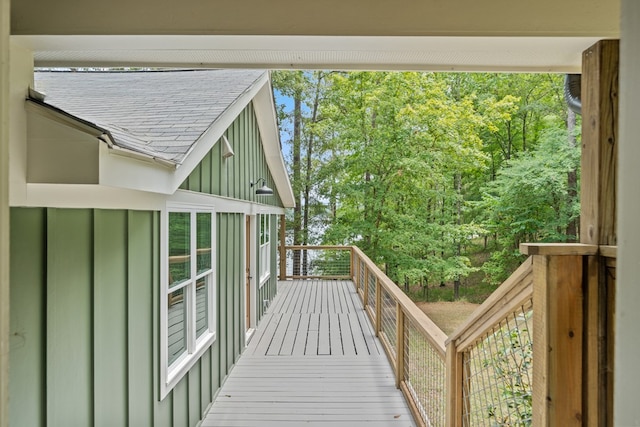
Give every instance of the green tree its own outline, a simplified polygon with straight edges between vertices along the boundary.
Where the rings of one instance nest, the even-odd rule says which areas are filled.
[[[538,145],[531,152],[525,153],[507,163],[498,173],[495,181],[488,183],[484,188],[483,200],[479,203],[482,211],[486,213],[485,219],[487,228],[499,236],[500,250],[495,252],[485,269],[495,283],[504,280],[514,265],[523,259],[517,250],[521,242],[561,242],[573,238],[566,234],[567,227],[575,219],[579,212],[577,200],[569,196],[570,190],[567,175],[578,168],[579,160],[579,149],[567,143],[568,137],[564,123],[556,118],[547,118],[547,128],[541,131]]]

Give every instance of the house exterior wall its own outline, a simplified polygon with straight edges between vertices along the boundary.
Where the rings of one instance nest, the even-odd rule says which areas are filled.
[[[244,282],[243,265],[244,248],[242,244],[244,214],[217,213],[217,243],[219,256],[217,262],[217,340],[163,401],[159,400],[159,365],[157,349],[159,345],[159,251],[160,231],[159,212],[91,209],[11,208],[11,305],[10,426],[67,426],[71,425],[120,426],[195,426],[244,347],[242,291]]]
[[[614,425],[619,426],[640,426],[640,408],[638,404],[638,396],[640,389],[640,336],[637,331],[640,320],[640,289],[638,282],[640,251],[640,195],[638,184],[640,180],[640,169],[637,164],[640,157],[640,122],[638,118],[640,98],[640,3],[636,0],[624,0],[622,4],[622,35],[620,47],[620,101],[619,108],[620,112],[618,198],[618,270],[617,282],[614,389]]]
[[[33,183],[84,184],[99,184],[99,168],[98,159],[99,141],[94,137],[71,127],[42,116],[35,112],[28,112],[27,181]]]
[[[226,159],[222,157],[223,141],[218,141],[210,151],[179,188],[182,189],[250,201],[263,204],[282,207],[282,202],[275,186],[266,161],[259,128],[252,102],[239,115],[225,133],[225,135],[234,151],[235,155]],[[255,191],[256,187],[251,187],[251,182],[255,182],[260,178],[264,178],[268,186],[274,190],[274,196],[256,196]]]
[[[0,0],[0,427],[6,427],[8,423],[9,388],[8,383],[9,355],[9,331],[10,327],[9,304],[9,194],[9,97],[9,40],[10,26],[9,22],[10,8],[10,0]]]
[[[225,135],[233,149],[235,155],[226,159],[222,157],[223,144],[222,140],[218,141],[210,151],[179,188],[179,189],[249,201],[272,206],[282,207],[283,205],[268,168],[260,133],[253,105],[251,102],[241,113],[227,130]],[[272,214],[270,222],[271,230],[271,256],[270,277],[262,286],[258,286],[255,298],[256,320],[260,320],[264,313],[265,309],[263,301],[270,300],[275,296],[277,283],[277,232],[278,216]],[[264,178],[268,186],[274,190],[274,196],[260,196],[255,194],[256,187],[251,187],[251,182],[255,182],[260,178]],[[259,244],[252,255],[256,262],[256,272],[261,270]],[[260,230],[258,226],[253,229],[254,234],[253,238],[259,241]]]

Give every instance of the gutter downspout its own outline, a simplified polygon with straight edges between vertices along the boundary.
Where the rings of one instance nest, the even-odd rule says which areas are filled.
[[[565,76],[564,89],[564,96],[569,108],[576,114],[581,115],[581,74],[568,74]]]

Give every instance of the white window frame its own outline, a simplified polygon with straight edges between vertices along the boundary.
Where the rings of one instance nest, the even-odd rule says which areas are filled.
[[[175,204],[167,204],[166,209],[161,212],[161,254],[160,331],[160,400],[164,399],[169,393],[200,358],[216,339],[216,296],[217,292],[216,273],[216,213],[213,207],[205,205]],[[183,212],[190,213],[190,253],[191,259],[190,266],[191,270],[189,279],[169,289],[169,214],[174,212]],[[168,298],[170,293],[180,289],[184,288],[185,309],[188,313],[185,327],[186,341],[186,351],[169,366],[168,361]],[[211,213],[211,269],[197,275],[197,241],[196,218],[197,213]],[[207,279],[208,291],[208,328],[200,337],[196,336],[196,282],[203,277]]]
[[[271,231],[270,227],[271,215],[269,214],[260,214],[260,227],[259,231],[260,237],[259,245],[260,267],[260,276],[259,283],[261,288],[270,277],[271,273],[270,269],[271,265],[271,241],[270,237]],[[263,235],[267,236],[266,239],[263,243]],[[262,232],[266,229],[266,233]]]

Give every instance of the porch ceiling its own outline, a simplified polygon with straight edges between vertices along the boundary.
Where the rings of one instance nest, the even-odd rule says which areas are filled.
[[[601,37],[485,37],[411,36],[407,37],[391,36],[370,37],[360,36],[216,36],[209,35],[185,36],[166,35],[162,36],[67,36],[36,36],[11,36],[15,42],[33,51],[36,67],[101,66],[195,67],[210,68],[269,68],[405,70],[458,71],[495,71],[580,72],[582,51],[597,41]]]

